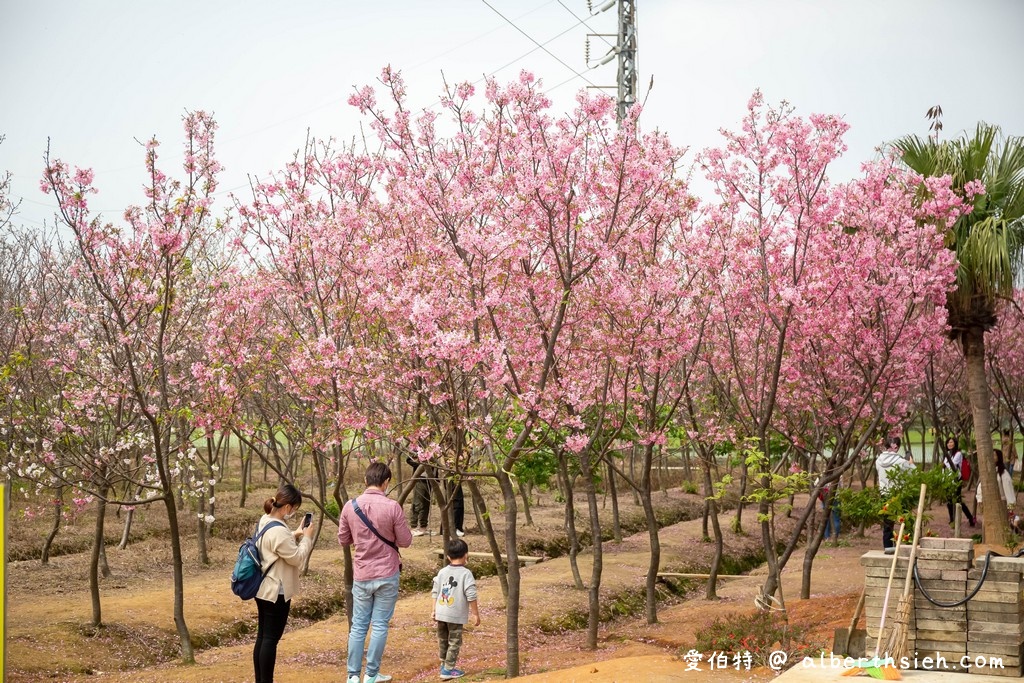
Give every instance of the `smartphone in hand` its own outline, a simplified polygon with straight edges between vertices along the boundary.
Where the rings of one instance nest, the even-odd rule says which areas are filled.
[[[301,526],[304,529],[310,526],[312,522],[313,518],[313,512],[307,512],[304,516]]]

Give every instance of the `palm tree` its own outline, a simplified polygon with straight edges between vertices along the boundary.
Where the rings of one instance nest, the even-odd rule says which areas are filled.
[[[966,133],[954,140],[938,141],[940,109],[934,108],[928,112],[936,135],[923,139],[917,136],[905,136],[892,144],[907,166],[924,176],[951,176],[954,189],[962,194],[966,183],[982,181],[986,193],[974,197],[972,211],[959,219],[946,235],[946,246],[956,252],[958,263],[955,289],[948,294],[946,302],[951,338],[961,344],[964,352],[978,458],[978,468],[986,509],[983,530],[987,542],[1002,543],[1008,532],[1007,515],[998,490],[992,450],[990,398],[985,369],[985,333],[997,323],[996,311],[1001,300],[1012,298],[1024,262],[1024,137],[1002,137],[998,126],[979,123],[972,136]]]

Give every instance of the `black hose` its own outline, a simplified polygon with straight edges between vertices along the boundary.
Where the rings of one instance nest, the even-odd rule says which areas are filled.
[[[944,603],[933,599],[921,584],[916,558],[913,569],[913,576],[916,587],[919,589],[924,598],[934,605],[945,608],[953,608],[964,604],[970,600],[978,593],[986,579],[990,564],[991,557],[996,554],[991,551],[986,551],[984,566],[983,565],[982,574],[973,590],[964,599],[950,603]]]

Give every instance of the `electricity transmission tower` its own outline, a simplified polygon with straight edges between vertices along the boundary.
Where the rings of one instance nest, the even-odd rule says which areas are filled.
[[[638,81],[637,62],[637,45],[636,0],[618,0],[618,36],[617,43],[618,63],[617,84],[618,88],[617,115],[617,120],[621,121],[625,116],[627,111],[637,100]]]
[[[609,9],[614,5],[618,4],[618,31],[614,36],[617,42],[594,66],[604,65],[616,57],[618,58],[617,86],[596,86],[603,88],[617,87],[617,120],[621,121],[625,116],[629,107],[637,101],[638,80],[637,61],[637,15],[636,8],[637,0],[608,0],[594,11],[591,0],[588,0],[588,9],[594,16]],[[612,34],[588,34],[585,53],[588,67],[590,66],[590,37],[599,37],[607,43]]]

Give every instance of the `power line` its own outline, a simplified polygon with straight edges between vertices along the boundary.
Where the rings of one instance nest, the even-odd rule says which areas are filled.
[[[499,30],[502,26],[500,24],[494,28],[472,38],[441,53],[428,58],[414,65],[400,69],[404,74],[417,69],[429,63],[446,56],[470,44]],[[536,12],[553,3],[556,0],[547,0],[549,1],[536,7],[516,17],[516,21],[522,19]],[[531,50],[529,54],[536,50]]]
[[[581,77],[593,86],[591,81],[546,49],[547,45],[568,33],[582,24],[585,25],[586,19],[573,15],[577,22],[542,43],[538,42],[488,3],[483,0],[497,15],[514,27],[533,42],[537,46],[473,82],[474,85],[478,84],[524,59],[539,49],[543,50],[575,74],[573,77],[559,84],[555,88]],[[321,110],[347,101],[349,95],[345,95],[291,116],[252,130],[218,141],[219,144],[226,144],[241,140]],[[473,38],[454,48],[405,69],[400,69],[401,72],[411,71],[492,33],[498,29],[492,29]],[[136,164],[118,168],[98,170],[97,173],[107,174],[136,169]],[[517,20],[525,17],[551,4],[554,0],[550,1],[518,16]],[[182,154],[174,153],[163,157],[166,161],[182,157]],[[441,103],[441,97],[435,102],[422,109],[430,109]],[[213,194],[218,195],[227,192],[222,190]],[[249,186],[243,185],[231,190]]]
[[[592,35],[598,37],[610,47],[615,49],[616,45],[608,41],[604,34],[598,33],[588,24],[586,18],[581,18],[561,0],[558,0],[559,4],[576,19],[578,20],[577,25],[582,24],[591,31],[595,31]]]
[[[596,87],[591,81],[549,50],[511,20],[509,19],[486,0],[481,0],[484,4],[501,17],[523,35],[566,68],[572,72],[578,77],[584,80],[589,84]]]

